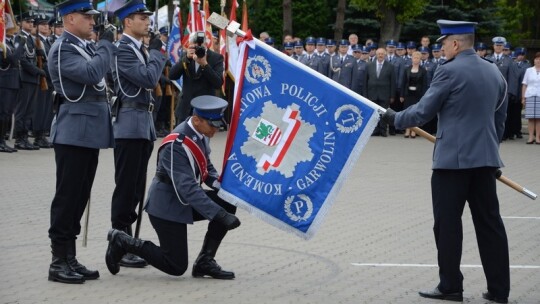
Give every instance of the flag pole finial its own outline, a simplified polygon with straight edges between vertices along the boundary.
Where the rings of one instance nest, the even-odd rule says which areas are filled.
[[[213,12],[209,18],[208,18],[207,22],[221,29],[226,29],[227,33],[228,36],[231,37],[235,35],[242,37],[246,37],[246,32],[245,32],[240,29],[241,25],[237,22],[233,20],[231,21],[230,21],[226,18],[214,12]]]

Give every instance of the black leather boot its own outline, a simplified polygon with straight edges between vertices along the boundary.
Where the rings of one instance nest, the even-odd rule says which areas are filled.
[[[214,258],[221,242],[221,240],[216,240],[211,238],[207,235],[205,237],[201,251],[195,262],[193,266],[192,273],[192,277],[200,277],[209,276],[216,279],[234,279],[235,277],[234,272],[222,270],[221,266],[218,265]]]
[[[110,229],[108,233],[107,239],[109,243],[106,253],[105,259],[107,267],[112,274],[114,275],[118,273],[120,269],[120,262],[125,255],[129,253],[141,254],[142,248],[145,242],[139,239],[133,238],[123,231],[115,229]]]
[[[53,147],[53,146],[47,139],[43,131],[37,131],[34,133],[35,137],[33,145],[36,147],[48,149]]]
[[[74,271],[79,274],[83,276],[85,280],[94,280],[99,278],[100,276],[98,271],[96,270],[91,270],[87,269],[84,265],[80,264],[76,258],[76,246],[75,241],[74,241],[69,244],[69,246],[67,251],[66,260],[67,262],[73,270]]]
[[[124,267],[137,268],[142,268],[148,265],[148,263],[143,259],[138,256],[128,252],[122,258],[119,262],[119,265]],[[133,236],[131,226],[129,226],[124,229],[125,233],[130,236]]]
[[[18,131],[16,135],[15,148],[21,150],[39,150],[40,148],[36,146],[35,146],[28,141],[28,136],[27,131]]]
[[[15,152],[17,152],[17,150],[13,148],[9,147],[5,141],[4,136],[6,133],[7,128],[6,127],[6,123],[4,120],[0,120],[0,152],[10,153]]]
[[[52,244],[51,246],[52,250],[52,261],[50,265],[48,279],[50,281],[72,284],[81,284],[85,282],[84,277],[80,274],[74,271],[68,263],[67,260],[67,248],[64,246]]]

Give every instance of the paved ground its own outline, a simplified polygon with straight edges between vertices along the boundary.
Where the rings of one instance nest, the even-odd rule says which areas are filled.
[[[429,187],[432,144],[420,138],[408,139],[402,137],[376,138],[370,140],[318,234],[311,241],[305,241],[270,226],[240,210],[242,226],[228,235],[218,254],[217,260],[224,268],[236,271],[237,278],[232,281],[191,278],[191,269],[182,277],[168,276],[151,267],[143,269],[123,269],[115,277],[108,272],[104,262],[113,180],[112,150],[102,150],[96,179],[93,189],[88,248],[83,248],[78,240],[78,258],[87,266],[99,269],[102,278],[80,285],[67,285],[46,281],[50,254],[49,241],[47,236],[50,203],[54,192],[55,175],[53,150],[0,154],[1,215],[0,226],[0,303],[290,303],[441,303],[420,298],[417,290],[433,288],[437,282],[437,268],[408,266],[402,267],[358,266],[354,263],[436,264],[436,253],[432,233],[432,212]],[[533,201],[499,183],[498,192],[510,243],[511,265],[540,266],[540,199]],[[506,142],[500,148],[505,165],[504,174],[540,194],[540,145],[525,145],[524,140]],[[512,280],[511,303],[540,303],[540,268],[518,268],[511,269]],[[481,268],[463,268],[466,303],[486,303],[480,296],[486,288],[485,279]],[[467,208],[464,215],[464,243],[462,265],[480,265],[479,257],[470,213]],[[200,223],[189,227],[190,259],[196,258],[207,225]],[[215,164],[219,166],[226,133],[220,133],[213,142]],[[141,237],[157,242],[157,238],[145,214]],[[155,151],[148,171],[155,170]]]

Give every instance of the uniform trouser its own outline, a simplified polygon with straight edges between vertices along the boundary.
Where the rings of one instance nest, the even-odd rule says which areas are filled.
[[[506,122],[507,136],[510,137],[514,135],[521,135],[521,116],[522,104],[519,102],[510,102],[509,104],[508,102],[507,113],[507,118]]]
[[[434,219],[434,231],[436,244],[438,252],[438,258],[440,282],[438,287],[441,292],[461,292],[463,288],[463,277],[460,271],[463,233],[461,220],[465,202],[468,201],[474,225],[482,263],[487,282],[488,290],[492,295],[502,298],[508,297],[510,288],[509,257],[508,242],[504,226],[499,211],[499,204],[496,192],[496,168],[483,167],[471,169],[451,170],[434,169],[431,177]]]
[[[0,120],[5,121],[9,120],[14,112],[17,103],[17,99],[19,91],[19,89],[0,88]]]
[[[171,96],[167,96],[163,95],[161,99],[161,104],[159,109],[156,113],[156,119],[155,117],[156,122],[164,126],[169,130],[168,125],[169,127],[171,109],[170,109],[172,97]]]
[[[50,88],[49,90],[43,91],[39,90],[37,97],[35,100],[34,111],[32,121],[32,129],[34,133],[38,132],[47,131],[50,129],[52,120],[50,120],[53,106],[52,91]]]
[[[395,94],[394,95],[394,102],[390,104],[390,108],[397,112],[399,112],[403,110],[403,104],[400,100],[400,91],[401,90],[397,89]],[[396,130],[394,126],[389,126],[390,133],[395,133]]]
[[[157,246],[151,242],[146,241],[139,255],[146,260],[149,264],[162,271],[168,274],[178,276],[182,275],[186,270],[188,266],[188,255],[187,228],[186,224],[166,220],[150,215],[149,214],[150,221],[158,236],[160,245],[161,246]],[[207,236],[219,242],[225,237],[227,230],[222,224],[211,220],[208,225]],[[228,203],[217,196],[217,192],[213,191],[206,191],[206,193],[211,199],[230,213],[235,214],[236,207]],[[193,210],[194,221],[205,220],[200,214]]]
[[[39,88],[39,85],[37,84],[22,82],[22,86],[19,95],[18,102],[16,106],[15,113],[15,130],[18,132],[23,132],[27,131],[32,122],[33,114],[35,104],[34,99],[36,99]]]
[[[111,211],[111,217],[112,227],[116,229],[122,230],[134,223],[137,218],[137,214],[136,209],[138,204],[142,202],[146,186],[147,167],[153,148],[153,142],[145,139],[116,139],[114,151],[115,169],[115,180],[116,186],[113,193]]]
[[[387,133],[388,124],[386,123],[382,120],[380,120],[378,124],[376,129],[375,129],[374,133],[378,133],[385,134]],[[385,100],[375,99],[377,100],[373,100],[373,102],[386,109],[389,107],[389,100]]]
[[[158,112],[160,111],[161,106],[164,96],[163,94],[160,96],[156,96],[155,91],[154,89],[152,92],[152,96],[154,100],[154,108],[152,114],[152,118],[154,123],[155,123],[158,116]],[[161,91],[163,92],[163,90]],[[157,128],[156,129],[157,131]]]
[[[52,243],[61,246],[67,246],[67,244],[74,241],[81,230],[80,222],[90,195],[98,163],[99,149],[88,148],[54,143],[54,147],[56,164],[56,192],[51,205],[51,225],[49,229],[49,237]]]

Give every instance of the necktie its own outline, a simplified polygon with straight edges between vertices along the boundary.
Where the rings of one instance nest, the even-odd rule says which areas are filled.
[[[382,69],[382,65],[381,63],[377,63],[377,71],[376,69],[377,78],[379,77],[381,69]]]
[[[500,60],[500,55],[497,55],[496,57],[496,61],[499,62]]]
[[[141,44],[141,49],[140,47],[141,53],[142,53],[145,60],[145,62],[146,62],[148,58],[148,54],[149,55],[147,50],[144,44]]]
[[[341,57],[341,63],[343,63],[344,59],[344,57]]]
[[[94,56],[95,52],[94,47],[92,43],[86,43],[85,50],[86,48],[87,53],[91,55],[92,56]]]

